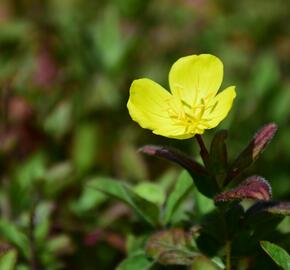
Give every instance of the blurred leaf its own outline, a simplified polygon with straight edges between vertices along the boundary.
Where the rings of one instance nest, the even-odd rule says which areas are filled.
[[[183,171],[178,178],[174,188],[170,194],[166,204],[166,207],[164,217],[164,224],[165,224],[169,223],[172,216],[181,203],[182,201],[189,193],[193,188],[193,184],[192,179],[188,172],[184,171]]]
[[[36,222],[34,232],[35,238],[37,242],[43,244],[43,242],[46,238],[49,233],[50,228],[51,224],[51,215],[54,209],[54,207],[52,203],[44,202],[37,204],[35,210],[35,214],[34,218]]]
[[[191,265],[198,253],[191,250],[191,244],[192,238],[191,234],[186,232],[181,229],[175,228],[170,229],[156,233],[149,238],[146,245],[146,253],[151,257],[152,257],[160,263],[166,265]]]
[[[48,169],[47,170],[44,176],[45,182],[45,190],[47,195],[50,196],[54,197],[56,196],[72,182],[73,173],[73,169],[72,164],[68,161],[63,161],[65,162],[58,163],[54,165]]]
[[[251,165],[260,155],[266,147],[271,141],[277,130],[277,125],[273,123],[270,123],[261,128],[255,135],[248,145],[240,154],[237,158],[232,165],[229,173],[226,180],[228,184],[228,182],[232,181],[232,179],[238,175],[245,169]]]
[[[269,53],[265,53],[260,56],[258,60],[255,64],[253,68],[253,77],[251,81],[250,79],[251,85],[251,89],[255,90],[253,94],[257,96],[261,97],[265,96],[267,91],[269,90],[278,82],[279,78],[279,67],[276,59],[274,55]]]
[[[75,129],[75,136],[73,141],[72,154],[75,166],[79,172],[84,172],[88,170],[94,166],[96,162],[96,158],[99,151],[99,133],[96,124],[85,123]]]
[[[48,239],[46,243],[46,247],[47,253],[51,254],[52,253],[57,254],[61,254],[61,255],[65,254],[70,253],[73,248],[73,244],[69,236],[67,235],[61,234],[56,236],[55,236]]]
[[[94,42],[97,50],[104,66],[108,71],[117,70],[115,69],[119,68],[127,50],[129,43],[129,39],[121,32],[120,23],[120,19],[117,10],[111,6],[104,11],[102,16],[92,29],[92,34],[94,38]]]
[[[86,106],[87,107],[83,109],[89,109],[93,111],[104,109],[108,109],[115,110],[115,111],[120,107],[121,97],[120,93],[118,90],[118,82],[107,77],[103,76],[97,76],[93,81],[89,91],[88,92],[85,100]]]
[[[277,91],[275,95],[271,101],[270,107],[271,115],[271,119],[272,119],[278,122],[277,123],[281,124],[285,123],[288,119],[289,114],[290,110],[289,111],[290,93],[290,84],[288,81],[283,88],[282,86],[279,91]]]
[[[270,200],[272,196],[272,190],[270,184],[263,178],[259,176],[252,176],[241,182],[241,183],[237,188],[227,191],[218,195],[214,198],[215,202],[237,200],[247,199],[262,200]]]
[[[65,135],[71,127],[72,123],[72,107],[70,102],[68,101],[63,101],[57,105],[54,109],[47,117],[44,122],[44,130],[53,137],[58,139]]]
[[[136,150],[136,149],[132,144],[125,142],[123,142],[121,148],[119,152],[119,160],[118,158],[119,163],[120,169],[119,169],[123,178],[128,178],[141,181],[147,178],[148,172],[147,174],[146,166],[142,157]]]
[[[164,203],[165,199],[165,194],[163,189],[157,184],[149,182],[143,182],[141,183],[136,185],[133,190],[141,197],[152,203],[160,206]]]
[[[118,270],[147,270],[151,269],[151,268],[154,263],[147,258],[146,254],[139,252],[134,255],[130,256],[121,262],[121,264],[115,269]]]
[[[158,206],[147,200],[141,197],[136,193],[128,186],[124,184],[119,181],[106,178],[97,178],[95,182],[88,183],[88,187],[93,188],[117,199],[122,201],[130,206],[149,223],[154,226],[159,226],[159,210]]]
[[[3,270],[14,270],[16,265],[17,257],[17,251],[13,249],[11,249],[5,252],[0,254],[0,269]]]
[[[29,252],[29,242],[27,236],[14,224],[4,219],[0,219],[0,235],[5,239],[11,243],[18,247],[25,256],[26,257],[30,256],[29,255],[28,250]]]
[[[1,25],[0,40],[1,43],[6,42],[19,42],[21,39],[23,43],[24,42],[28,40],[24,39],[28,34],[31,29],[31,26],[29,21],[19,20],[15,20],[6,23],[2,23]]]
[[[46,159],[45,155],[41,152],[39,152],[32,155],[24,162],[20,165],[19,166],[16,171],[16,177],[18,184],[22,187],[20,188],[24,189],[31,187],[34,183],[35,185],[35,181],[40,179],[44,177],[45,173],[45,167]]]
[[[138,237],[132,234],[128,234],[127,236],[126,243],[126,250],[129,257],[137,252],[135,251],[137,250],[142,250],[145,244],[146,237],[145,235],[139,236]]]
[[[276,264],[283,268],[285,270],[290,270],[290,257],[288,253],[282,248],[275,244],[271,243],[267,241],[262,241],[261,244],[262,247],[267,254],[274,260]]]
[[[107,200],[107,196],[104,193],[91,188],[92,187],[85,186],[80,196],[77,201],[73,201],[71,206],[73,210],[80,214],[87,211],[91,210]],[[94,184],[99,180],[90,180],[90,185],[94,186]]]

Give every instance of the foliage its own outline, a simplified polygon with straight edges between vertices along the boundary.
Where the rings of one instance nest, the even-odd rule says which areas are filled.
[[[228,235],[232,240],[231,249],[232,264],[239,269],[278,269],[277,265],[260,246],[260,240],[277,244],[290,253],[289,216],[290,183],[289,179],[290,147],[289,107],[290,95],[289,70],[289,18],[290,4],[286,1],[219,1],[196,0],[164,1],[119,0],[95,1],[73,0],[18,1],[2,0],[0,4],[0,175],[0,268],[22,270],[55,269],[182,269],[188,267],[195,269],[222,269],[226,267],[225,252],[230,245],[224,242]],[[237,98],[229,116],[219,127],[230,131],[208,132],[204,137],[210,156],[210,171],[214,172],[216,182],[204,171],[197,146],[192,140],[178,142],[152,135],[149,131],[141,130],[129,118],[126,106],[131,82],[136,78],[149,77],[168,88],[166,76],[172,63],[181,55],[212,53],[223,60],[226,74],[224,86],[236,83]],[[145,252],[149,240],[161,231],[170,232],[176,228],[192,238],[184,249],[196,256],[192,266],[163,266]],[[266,194],[268,201],[258,201],[253,205],[248,200],[214,201],[216,195],[232,191],[237,195],[237,190],[250,175],[262,175],[272,187],[272,198],[263,184],[261,189],[255,185],[253,194]],[[278,123],[279,131],[268,150],[249,159],[249,146],[244,147],[256,128],[270,122]],[[126,202],[108,196],[108,189],[116,187],[125,196]],[[164,158],[179,164],[189,172],[180,171],[179,167],[151,157],[146,157],[139,152]],[[267,145],[262,143],[255,153]],[[137,151],[143,144],[151,144],[141,149]],[[248,145],[260,137],[255,136]],[[225,155],[225,145],[229,146]],[[235,180],[229,181],[234,174]]]

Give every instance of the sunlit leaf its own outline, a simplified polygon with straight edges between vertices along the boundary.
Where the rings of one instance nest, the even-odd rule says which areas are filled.
[[[172,216],[182,201],[189,193],[192,189],[193,187],[193,183],[190,175],[185,171],[183,171],[178,178],[174,188],[171,192],[167,201],[166,206],[164,218],[164,222],[165,224],[169,223]]]
[[[287,251],[275,244],[271,243],[267,241],[262,241],[261,244],[262,247],[269,256],[274,260],[276,264],[283,268],[285,270],[290,270],[290,256],[287,252]]]
[[[140,196],[145,199],[153,203],[161,206],[164,203],[165,199],[165,195],[164,191],[158,184],[149,182],[143,182],[139,184],[138,184],[134,187],[134,191]]]
[[[98,178],[98,180],[90,183],[89,182],[88,186],[104,193],[110,196],[122,201],[131,207],[148,222],[152,225],[155,226],[159,224],[159,210],[158,206],[147,200],[141,197],[136,193],[128,186],[119,181],[107,178]]]

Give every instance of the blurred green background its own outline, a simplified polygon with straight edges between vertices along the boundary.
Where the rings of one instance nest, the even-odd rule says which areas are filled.
[[[128,208],[86,187],[87,180],[105,176],[126,180],[134,184],[146,180],[168,183],[174,180],[179,169],[173,165],[140,155],[136,149],[145,144],[158,144],[175,146],[193,155],[198,155],[197,146],[194,140],[178,141],[163,138],[141,128],[130,119],[126,107],[130,83],[138,77],[149,77],[168,87],[167,77],[170,66],[179,58],[188,54],[211,53],[222,59],[225,67],[224,86],[237,85],[237,97],[230,115],[218,128],[229,128],[229,155],[233,159],[261,125],[275,121],[279,127],[278,134],[261,159],[247,172],[263,175],[273,185],[274,199],[290,199],[290,29],[290,1],[284,0],[231,1],[189,0],[122,0],[100,1],[70,0],[0,0],[0,89],[1,93],[0,152],[0,173],[1,177],[0,196],[0,250],[13,246],[17,251],[10,256],[18,261],[16,270],[35,269],[113,269],[126,256],[126,240],[130,234],[145,230]],[[207,141],[213,136],[213,130],[204,134]]]

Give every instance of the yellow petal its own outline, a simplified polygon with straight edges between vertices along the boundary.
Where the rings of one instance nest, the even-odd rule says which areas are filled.
[[[211,110],[207,110],[203,116],[204,119],[208,119],[210,120],[206,123],[212,128],[216,127],[227,115],[229,112],[232,106],[234,98],[236,97],[235,86],[230,86],[220,93],[214,98],[210,101],[210,105],[214,106],[212,112]]]
[[[173,124],[168,114],[168,102],[173,96],[161,86],[153,81],[148,79],[139,79],[132,82],[130,89],[130,96],[127,105],[131,118],[138,123],[142,127],[148,129],[154,130],[163,127],[169,127]]]
[[[179,126],[175,125],[177,126],[173,126],[166,128],[160,128],[153,131],[153,133],[159,135],[164,136],[170,138],[183,140],[181,139],[187,139],[192,137],[196,134],[190,134],[186,133],[185,128],[184,126]]]
[[[170,71],[169,76],[169,82],[171,91],[174,96],[178,96],[180,98],[185,102],[190,105],[194,104],[199,103],[201,98],[213,97],[217,92],[221,84],[223,77],[223,65],[219,58],[209,54],[203,54],[199,55],[194,55],[183,57],[176,61],[173,65]]]

